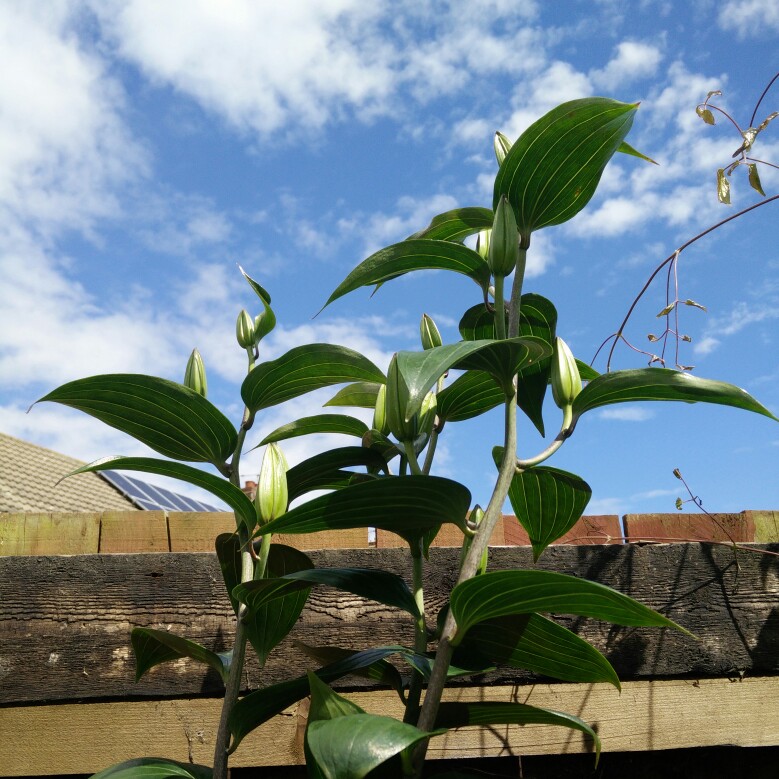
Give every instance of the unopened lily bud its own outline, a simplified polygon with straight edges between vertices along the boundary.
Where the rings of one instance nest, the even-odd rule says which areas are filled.
[[[551,371],[551,381],[554,401],[559,408],[563,409],[571,405],[582,389],[581,377],[574,357],[566,343],[558,336],[555,341],[555,352],[552,358]]]
[[[477,235],[476,249],[479,254],[485,261],[488,260],[490,243],[491,229],[490,227],[479,232],[478,237]]]
[[[424,350],[442,346],[442,339],[439,331],[433,319],[426,314],[423,314],[420,324],[420,330],[421,342]]]
[[[386,424],[392,434],[401,442],[412,440],[416,437],[416,420],[413,418],[405,420],[405,411],[409,396],[408,389],[400,373],[397,363],[397,355],[393,355],[388,370],[386,390]]]
[[[429,436],[432,432],[435,421],[437,410],[437,396],[435,392],[431,391],[425,396],[419,413],[419,417],[417,429],[417,435],[423,434]]]
[[[236,337],[239,345],[244,349],[248,349],[254,347],[254,321],[247,311],[243,309],[238,316],[236,324]]]
[[[288,489],[286,472],[288,468],[286,458],[277,443],[270,443],[267,448],[262,461],[255,498],[255,504],[262,522],[268,522],[282,515],[287,511],[288,501]]]
[[[504,134],[499,131],[496,131],[494,139],[494,150],[499,165],[501,165],[512,146],[511,142]]]
[[[491,272],[496,276],[505,277],[514,271],[519,254],[519,235],[513,209],[504,194],[501,198],[495,211],[487,261]]]
[[[377,396],[374,413],[372,429],[377,430],[386,436],[390,431],[387,423],[386,408],[386,385],[381,383]]]
[[[203,360],[198,350],[194,348],[188,360],[185,371],[184,381],[184,385],[190,389],[205,397],[207,396],[207,383],[206,372]]]

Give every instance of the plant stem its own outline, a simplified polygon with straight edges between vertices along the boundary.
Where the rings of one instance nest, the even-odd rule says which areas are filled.
[[[520,244],[516,268],[512,287],[511,302],[509,313],[509,319],[508,338],[517,337],[519,330],[519,322],[521,302],[521,297],[526,265],[527,246],[523,246],[524,240]]]
[[[558,450],[571,434],[572,430],[572,406],[567,406],[564,410],[564,416],[560,431],[552,443],[544,450],[534,457],[522,460],[516,459],[516,468],[517,472],[527,469],[539,464],[549,458]]]
[[[427,651],[427,629],[424,611],[424,594],[422,577],[423,573],[423,558],[420,538],[411,549],[412,561],[412,589],[415,601],[420,614],[415,623],[415,634],[414,649],[416,653],[423,654]],[[412,672],[404,718],[404,722],[414,724],[417,718],[423,680],[422,674],[415,668]]]
[[[502,340],[506,338],[505,306],[504,293],[504,283],[505,277],[501,275],[496,274],[494,278],[495,321],[495,330],[496,338]]]
[[[410,469],[413,475],[424,475],[423,471],[419,464],[413,445],[413,441],[407,440],[403,442],[403,443],[407,461]]]

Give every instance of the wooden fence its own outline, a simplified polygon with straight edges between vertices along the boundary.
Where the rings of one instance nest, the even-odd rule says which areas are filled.
[[[0,775],[21,776],[89,773],[131,756],[158,755],[209,763],[220,703],[219,677],[186,659],[157,666],[136,685],[129,633],[133,625],[169,629],[219,651],[231,644],[234,622],[214,553],[192,551],[198,542],[207,550],[230,515],[170,515],[134,512],[130,515],[90,515],[79,519],[27,515],[22,545],[0,520],[4,553],[16,542],[27,554],[0,557]],[[607,751],[641,751],[729,744],[747,747],[779,744],[779,544],[750,545],[750,552],[709,544],[604,544],[562,545],[547,549],[537,566],[597,580],[645,602],[691,630],[697,639],[669,630],[622,628],[579,618],[555,617],[604,652],[624,681],[621,695],[612,686],[550,683],[517,669],[504,669],[453,687],[451,699],[518,700],[575,713],[596,726]],[[246,690],[304,673],[311,663],[292,643],[333,644],[357,649],[379,644],[411,643],[413,631],[407,616],[397,610],[326,588],[315,588],[293,634],[274,652],[262,673],[250,662],[245,677]],[[559,728],[513,727],[462,730],[431,742],[433,758],[576,753],[592,750],[586,739]],[[246,739],[234,756],[233,766],[281,766],[301,763],[305,701],[271,720]],[[321,536],[322,549],[309,553],[317,566],[378,567],[410,577],[408,556],[399,548],[367,548],[335,548],[337,538]],[[434,548],[425,567],[426,604],[431,620],[444,603],[456,575],[457,549]],[[335,686],[353,691],[357,702],[369,711],[397,714],[398,700],[365,680],[349,677]],[[498,545],[490,553],[491,569],[532,566],[529,548]],[[744,512],[739,521],[757,536],[777,520],[776,512]],[[74,548],[76,536],[105,554],[62,554]],[[144,554],[126,553],[143,539]],[[628,535],[641,525],[626,516]],[[138,522],[121,534],[111,526]],[[86,528],[71,537],[71,527]]]

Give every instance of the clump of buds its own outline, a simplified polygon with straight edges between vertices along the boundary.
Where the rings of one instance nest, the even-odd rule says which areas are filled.
[[[552,359],[551,370],[551,382],[554,401],[559,408],[564,409],[571,405],[582,389],[582,383],[578,368],[574,357],[566,343],[558,336],[555,341],[555,351]]]
[[[268,522],[282,515],[287,511],[288,501],[288,490],[286,473],[288,469],[287,461],[280,447],[275,443],[270,443],[266,449],[261,466],[255,498],[255,503],[261,522]]]
[[[494,150],[499,165],[501,165],[513,144],[511,142],[504,134],[499,131],[496,131],[494,139]]]
[[[426,350],[442,346],[442,339],[439,331],[433,319],[426,314],[423,314],[420,324],[420,336],[423,349]]]
[[[503,277],[507,276],[515,270],[519,254],[519,234],[513,209],[505,196],[501,197],[495,212],[492,230],[490,236],[487,263],[493,275]]]
[[[185,371],[184,380],[183,385],[205,397],[207,396],[207,382],[205,366],[199,351],[195,348],[192,352],[188,360]]]
[[[254,321],[247,311],[243,309],[238,316],[236,323],[236,336],[238,343],[242,348],[247,349],[253,348],[255,344],[255,336]]]

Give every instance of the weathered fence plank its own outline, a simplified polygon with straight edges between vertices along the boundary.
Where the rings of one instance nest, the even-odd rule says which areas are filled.
[[[65,557],[12,557],[0,559],[0,703],[28,703],[103,698],[188,696],[219,693],[218,677],[187,660],[157,666],[136,685],[129,632],[136,625],[172,630],[219,651],[230,643],[234,624],[214,554],[177,554],[101,555]],[[547,549],[538,566],[602,581],[660,610],[698,635],[698,642],[676,631],[617,627],[582,618],[558,617],[563,622],[603,650],[624,679],[694,675],[739,677],[744,674],[777,674],[779,664],[779,557],[739,552],[740,571],[731,548],[688,544],[682,545],[561,546]],[[294,638],[313,645],[334,644],[353,648],[412,641],[412,627],[405,613],[326,588],[315,588],[293,635],[270,657],[262,683],[272,683],[305,671],[311,662],[291,645]],[[317,565],[379,567],[409,576],[409,562],[403,549],[327,550],[309,553]],[[454,581],[458,549],[433,549],[426,567],[426,602],[433,618]],[[491,550],[491,568],[531,567],[529,549],[504,547]],[[529,674],[505,668],[478,681],[485,684],[528,682]],[[256,666],[248,664],[247,687],[260,684]]]

